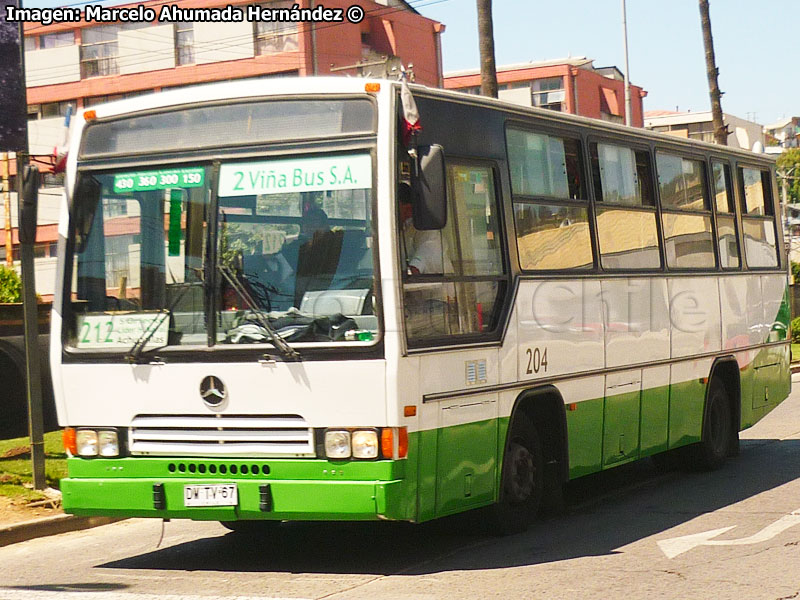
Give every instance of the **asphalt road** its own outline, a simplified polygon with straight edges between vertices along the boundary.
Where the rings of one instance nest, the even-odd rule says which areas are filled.
[[[571,484],[567,492],[568,510],[563,514],[547,517],[526,533],[501,539],[477,532],[466,521],[418,526],[387,523],[353,524],[289,524],[272,537],[254,540],[228,532],[218,524],[176,521],[163,524],[148,520],[129,520],[85,531],[44,538],[0,548],[0,599],[65,600],[239,598],[565,598],[786,599],[800,597],[800,514],[800,464],[800,385],[797,392],[754,428],[742,433],[741,454],[715,473],[659,472],[646,460]]]

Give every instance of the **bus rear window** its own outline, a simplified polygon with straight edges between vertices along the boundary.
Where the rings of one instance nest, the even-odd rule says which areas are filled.
[[[298,139],[314,139],[344,134],[373,133],[376,126],[373,104],[367,99],[350,99],[346,100],[290,100],[256,101],[187,107],[183,109],[96,122],[87,126],[80,152],[80,158],[87,158],[125,153],[159,152],[260,143]]]

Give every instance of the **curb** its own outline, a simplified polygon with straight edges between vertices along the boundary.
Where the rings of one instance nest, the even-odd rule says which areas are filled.
[[[112,523],[123,519],[107,517],[79,517],[69,514],[63,514],[50,517],[46,517],[7,526],[0,528],[0,547],[36,538],[91,528]]]

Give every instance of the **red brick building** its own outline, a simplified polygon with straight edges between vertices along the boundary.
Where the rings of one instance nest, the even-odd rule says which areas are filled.
[[[625,100],[623,74],[615,67],[598,68],[593,66],[593,60],[582,57],[510,65],[497,68],[499,98],[528,106],[535,106],[594,118],[623,123],[625,112]],[[480,70],[445,73],[444,88],[478,94],[480,90]],[[643,127],[643,99],[648,93],[640,87],[631,84],[631,117],[633,126]]]

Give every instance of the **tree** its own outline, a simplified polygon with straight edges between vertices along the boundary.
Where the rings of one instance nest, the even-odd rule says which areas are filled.
[[[795,203],[800,202],[800,148],[793,148],[784,151],[778,158],[776,163],[778,175],[779,192],[783,200],[782,191],[785,180],[787,195],[787,199],[789,203]]]
[[[21,279],[15,270],[0,264],[0,303],[10,303],[21,302]]]
[[[481,68],[481,95],[497,98],[498,94],[493,35],[492,8],[492,0],[477,0],[479,39],[480,62]]]
[[[728,132],[727,127],[724,123],[721,102],[722,93],[719,89],[718,80],[719,70],[716,65],[711,28],[709,10],[709,0],[699,0],[699,6],[705,53],[706,67],[711,105],[712,115],[712,123],[714,131],[715,143],[722,145],[727,145]]]

